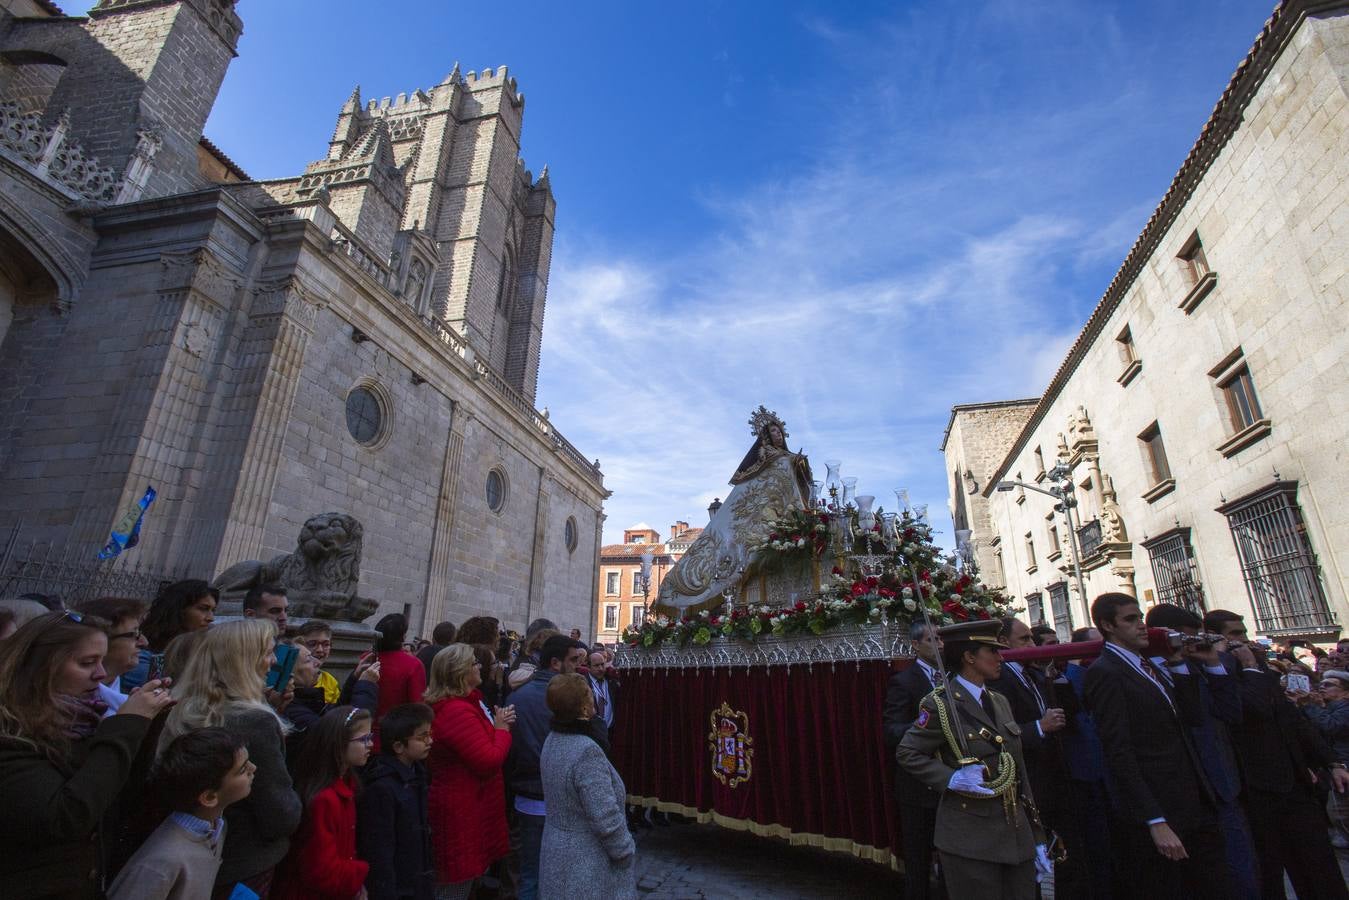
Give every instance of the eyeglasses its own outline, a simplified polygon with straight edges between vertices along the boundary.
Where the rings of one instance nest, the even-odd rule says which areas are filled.
[[[310,640],[301,642],[312,651],[322,649],[332,649],[332,641]]]
[[[139,640],[142,636],[142,632],[139,630],[115,634],[109,636],[109,641],[110,641],[122,638],[129,638],[135,640]]]
[[[355,738],[351,738],[349,742],[359,742],[366,745],[373,745],[374,737],[373,733],[368,733],[366,734]]]

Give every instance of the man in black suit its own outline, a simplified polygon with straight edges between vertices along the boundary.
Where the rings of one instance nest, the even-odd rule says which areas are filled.
[[[1229,895],[1225,851],[1212,792],[1189,730],[1201,717],[1198,687],[1187,665],[1163,674],[1147,656],[1148,631],[1136,598],[1120,593],[1106,593],[1092,603],[1092,618],[1106,642],[1099,659],[1086,670],[1085,695],[1104,749],[1107,773],[1116,807],[1112,836],[1117,843],[1121,897],[1178,898],[1190,897],[1223,898]],[[1220,665],[1205,668],[1217,677],[1228,677]]]
[[[1076,833],[1067,827],[1068,773],[1059,739],[1070,714],[1059,701],[1060,687],[1065,698],[1076,700],[1065,678],[1060,686],[1052,683],[1057,674],[1050,664],[1035,665],[1004,661],[999,678],[988,683],[988,687],[1006,698],[1021,729],[1023,756],[1042,825],[1070,843],[1067,860],[1055,869],[1055,887],[1060,896],[1082,896],[1087,892],[1084,853]],[[1018,618],[1003,619],[999,637],[1011,650],[1036,645],[1034,631]]]
[[[931,864],[939,794],[897,765],[894,777],[896,798],[898,802],[907,900],[926,900],[930,895]],[[917,657],[912,665],[894,674],[889,679],[883,713],[883,729],[889,757],[893,761],[896,748],[919,714],[919,704],[934,688],[939,680],[936,669],[943,644],[935,630],[918,621],[911,626],[910,639]]]
[[[1259,866],[1261,898],[1285,898],[1284,875],[1286,871],[1299,900],[1349,900],[1349,895],[1329,839],[1325,805],[1313,790],[1313,768],[1328,772],[1332,790],[1349,791],[1349,774],[1308,721],[1286,697],[1276,674],[1268,669],[1264,653],[1254,654],[1246,644],[1247,632],[1240,615],[1224,610],[1212,610],[1204,616],[1205,629],[1222,635],[1230,645],[1234,668],[1239,665],[1242,721],[1229,729],[1243,777],[1242,801],[1252,830]]]

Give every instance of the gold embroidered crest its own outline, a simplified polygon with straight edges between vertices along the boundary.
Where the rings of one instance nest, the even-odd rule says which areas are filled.
[[[753,740],[749,733],[748,713],[733,710],[724,702],[710,714],[711,730],[708,735],[709,747],[712,753],[713,773],[718,780],[732,788],[750,780],[752,773]]]

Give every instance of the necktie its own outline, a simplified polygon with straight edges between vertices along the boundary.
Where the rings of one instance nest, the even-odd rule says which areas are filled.
[[[991,692],[986,688],[981,695],[980,703],[987,715],[990,722],[997,725],[998,721],[991,698]]]

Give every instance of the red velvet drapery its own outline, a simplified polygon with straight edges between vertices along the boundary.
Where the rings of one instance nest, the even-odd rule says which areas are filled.
[[[798,666],[623,670],[615,723],[614,757],[632,801],[799,843],[825,847],[896,866],[900,847],[891,771],[882,736],[881,714],[891,662],[881,660]],[[724,702],[734,711],[747,713],[753,752],[750,779],[734,787],[716,780],[709,736],[713,729],[711,715]]]

